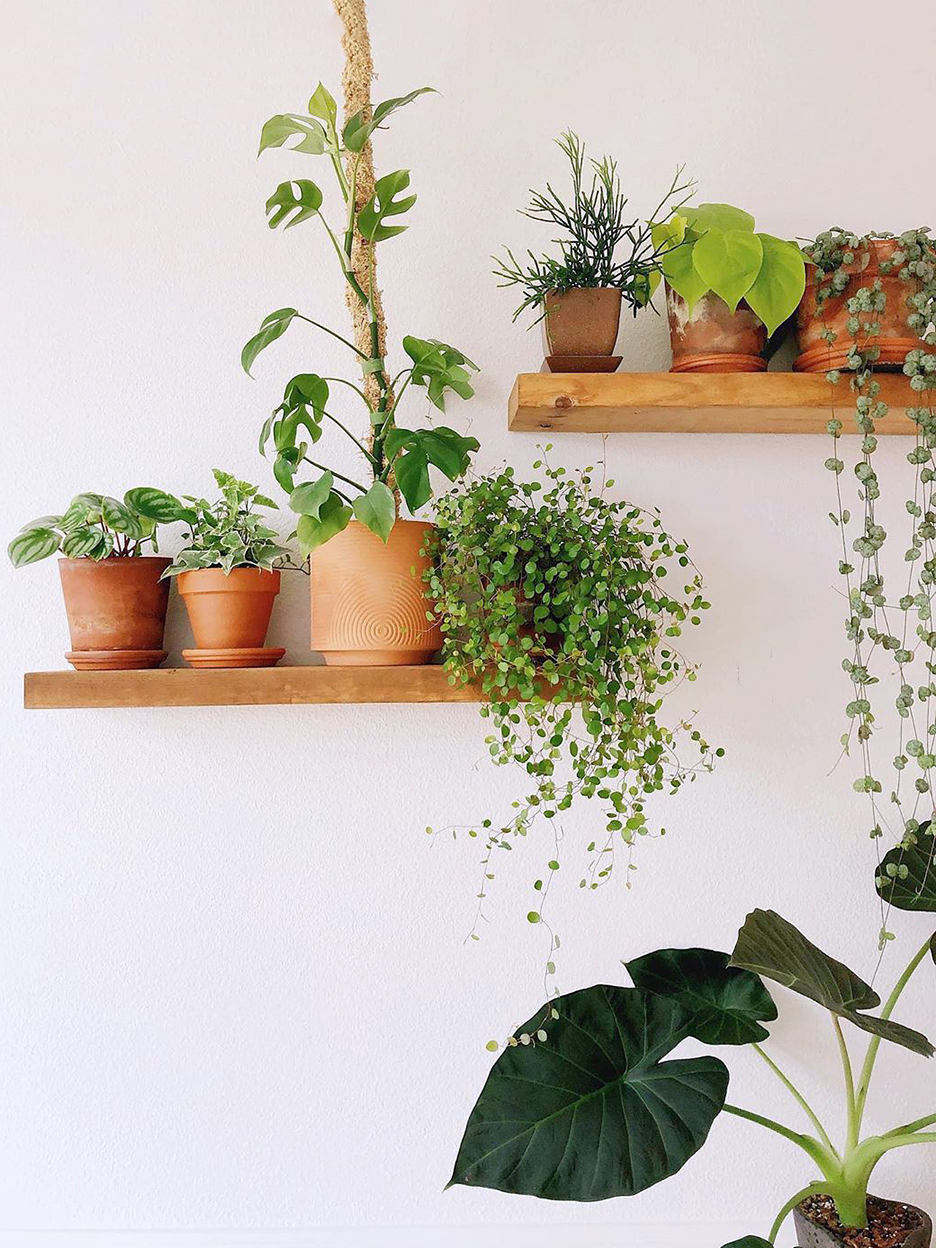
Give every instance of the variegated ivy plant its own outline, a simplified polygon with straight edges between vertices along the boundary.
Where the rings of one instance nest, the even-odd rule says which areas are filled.
[[[407,228],[397,220],[413,206],[417,196],[408,193],[410,172],[400,169],[377,179],[372,197],[359,204],[358,165],[371,136],[391,114],[431,88],[424,87],[378,104],[370,116],[357,112],[339,129],[335,99],[320,83],[308,103],[308,114],[287,113],[271,117],[262,128],[260,151],[289,144],[291,150],[328,159],[340,194],[343,225],[333,229],[322,212],[323,192],[315,182],[302,178],[281,183],[265,204],[271,228],[290,228],[309,220],[319,221],[338,260],[345,281],[364,310],[371,331],[368,351],[293,307],[270,312],[242,352],[242,365],[248,373],[260,353],[299,320],[338,338],[354,355],[363,380],[360,385],[343,377],[325,377],[309,371],[290,378],[283,399],[263,425],[259,441],[264,454],[271,438],[275,452],[274,474],[299,516],[296,535],[304,555],[337,534],[355,517],[386,543],[397,517],[394,483],[411,511],[419,510],[431,497],[430,463],[453,482],[465,472],[478,441],[443,425],[424,429],[402,428],[397,421],[401,400],[411,385],[424,386],[433,405],[443,412],[448,390],[467,400],[473,395],[469,370],[476,367],[458,349],[436,340],[407,336],[401,342],[409,361],[393,376],[380,349],[380,324],[374,298],[373,248]],[[320,439],[327,422],[352,440],[365,464],[365,480],[354,479],[310,457],[309,451]],[[330,409],[330,385],[337,383],[352,391],[366,407],[371,435],[358,438]],[[369,271],[364,283],[356,273],[351,254],[364,239]],[[304,464],[318,471],[314,479],[297,484],[296,477]]]

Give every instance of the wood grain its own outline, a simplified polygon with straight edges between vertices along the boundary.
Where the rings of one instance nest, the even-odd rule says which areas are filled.
[[[481,702],[481,693],[475,686],[454,688],[440,666],[392,667],[345,667],[303,666],[266,669],[164,669],[119,672],[63,671],[26,673],[24,681],[24,704],[27,709],[214,706],[243,705]]]
[[[851,393],[845,378],[835,387],[822,374],[766,373],[755,374],[647,373],[581,374],[530,373],[518,375],[509,402],[509,429],[514,431],[682,433],[827,434],[827,422],[834,413],[843,420],[843,433],[856,433]],[[906,415],[907,406],[923,406],[904,375],[880,373],[881,398],[891,406],[890,414],[876,425],[878,435],[914,435],[916,427]]]

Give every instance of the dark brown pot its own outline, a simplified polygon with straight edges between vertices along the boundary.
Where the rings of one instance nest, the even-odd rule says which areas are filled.
[[[864,1240],[854,1240],[855,1231],[819,1224],[810,1213],[809,1207],[814,1198],[796,1208],[794,1215],[798,1245],[802,1248],[842,1248],[846,1244],[855,1244],[863,1248]],[[918,1219],[918,1225],[908,1230],[904,1238],[898,1241],[887,1239],[888,1248],[930,1248],[932,1235],[932,1221],[926,1213],[914,1207],[869,1196],[869,1209],[870,1231],[874,1233],[876,1211],[900,1208],[909,1210]],[[868,1235],[867,1245],[885,1243],[884,1239]]]
[[[575,357],[611,356],[614,350],[619,328],[622,294],[619,288],[602,287],[570,290],[563,292],[551,292],[546,296],[544,326],[549,353],[554,356]]]
[[[923,345],[920,338],[906,323],[911,310],[906,303],[907,298],[923,289],[921,279],[900,280],[897,268],[888,274],[881,274],[879,265],[891,257],[899,245],[898,240],[871,240],[868,249],[856,255],[854,263],[842,269],[851,276],[844,292],[825,301],[821,318],[816,317],[816,281],[820,275],[815,265],[807,265],[807,285],[796,314],[797,341],[800,353],[793,366],[796,371],[822,372],[845,367],[855,339],[846,326],[850,315],[846,305],[858,289],[879,279],[886,297],[886,307],[882,313],[864,314],[860,319],[875,319],[880,321],[880,334],[872,337],[857,336],[863,347],[878,346],[881,352],[875,367],[890,371],[900,371],[908,352]],[[836,333],[836,340],[830,344],[820,336],[825,328]]]
[[[159,666],[167,656],[163,643],[170,584],[159,579],[171,560],[158,557],[114,557],[97,562],[87,558],[58,560],[72,647],[65,657],[77,670],[132,670]]]
[[[734,314],[720,297],[710,292],[700,298],[690,314],[687,301],[667,284],[666,300],[673,358],[671,372],[757,372],[766,369],[765,350],[768,336],[765,325],[742,299]]]

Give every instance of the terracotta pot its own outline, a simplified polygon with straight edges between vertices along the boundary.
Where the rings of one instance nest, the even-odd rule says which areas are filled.
[[[852,275],[844,292],[825,301],[821,318],[816,317],[816,281],[820,275],[815,265],[807,265],[807,285],[796,314],[797,341],[800,353],[793,366],[796,371],[822,372],[846,367],[848,355],[855,339],[846,326],[850,315],[846,303],[860,288],[880,279],[887,304],[883,313],[862,314],[860,320],[880,320],[880,335],[867,337],[859,333],[858,340],[863,346],[878,346],[881,352],[875,368],[899,372],[908,352],[923,345],[919,337],[905,322],[911,311],[905,303],[909,296],[920,292],[923,282],[915,277],[905,282],[898,277],[899,265],[889,274],[881,274],[879,265],[891,257],[900,244],[895,240],[870,240],[869,249],[856,254],[854,263],[842,269]],[[832,329],[837,339],[830,344],[821,337],[823,329]]]
[[[163,644],[169,585],[159,579],[171,560],[158,557],[114,557],[99,561],[87,559],[58,559],[72,648],[65,657],[77,670],[132,670],[159,666],[167,656]]]
[[[853,1242],[854,1231],[835,1229],[818,1223],[809,1212],[810,1201],[806,1201],[794,1211],[797,1242],[800,1248],[843,1248],[844,1244]],[[875,1210],[885,1213],[889,1210],[899,1208],[909,1210],[917,1225],[908,1230],[904,1239],[895,1242],[889,1237],[886,1242],[894,1248],[930,1248],[932,1235],[932,1221],[926,1213],[914,1207],[869,1196],[869,1217],[872,1229],[881,1230],[880,1226],[875,1228]],[[868,1237],[867,1244],[884,1243],[885,1239]],[[846,1240],[846,1232],[850,1238]]]
[[[178,589],[184,600],[193,631],[196,649],[183,651],[183,655],[192,665],[202,667],[271,666],[286,652],[280,648],[263,648],[275,598],[280,589],[280,572],[249,568],[235,568],[227,575],[220,567],[182,572],[177,579]]]
[[[621,289],[610,287],[600,288],[572,289],[565,292],[550,292],[546,297],[543,323],[549,353],[554,356],[567,357],[612,356],[618,333],[622,296]]]
[[[667,284],[666,300],[673,358],[671,372],[759,372],[767,368],[764,354],[768,337],[765,325],[742,299],[734,314],[720,297],[711,292],[699,298],[690,315],[687,301]]]
[[[360,522],[352,520],[346,529],[314,552],[311,559],[312,648],[322,653],[327,665],[419,665],[428,663],[443,641],[437,624],[426,618],[430,605],[423,592],[422,575],[431,563],[428,557],[419,553],[432,526],[423,522],[397,520],[386,545]]]

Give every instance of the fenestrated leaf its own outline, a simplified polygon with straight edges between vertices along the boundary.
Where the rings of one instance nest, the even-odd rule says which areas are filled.
[[[932,1056],[934,1049],[925,1036],[903,1025],[858,1012],[881,1004],[878,994],[856,974],[811,943],[790,923],[774,912],[756,909],[748,915],[740,931],[730,964],[769,978],[809,998],[863,1030],[894,1042],[925,1056]]]
[[[380,481],[375,481],[367,492],[353,500],[353,515],[386,544],[393,528],[396,517],[396,505],[392,492],[386,484]]]
[[[936,841],[930,821],[924,821],[915,832],[907,834],[903,844],[889,851],[882,860],[877,870],[875,884],[878,893],[886,903],[906,911],[936,911]]]
[[[362,237],[372,242],[381,242],[404,231],[408,227],[401,225],[392,226],[384,224],[386,218],[404,213],[415,203],[417,198],[415,194],[401,198],[397,196],[410,185],[409,170],[398,170],[378,179],[375,185],[375,191],[358,215],[358,227]]]
[[[673,998],[685,1009],[690,1018],[690,1034],[704,1043],[738,1045],[761,1041],[770,1035],[760,1021],[773,1021],[777,1016],[777,1008],[760,978],[749,971],[729,966],[729,954],[706,949],[663,949],[624,963],[637,988]]]
[[[468,369],[477,370],[477,366],[462,353],[455,348],[438,340],[423,340],[413,336],[404,336],[403,346],[413,363],[411,379],[415,384],[426,386],[431,401],[436,407],[444,411],[444,398],[446,389],[452,389],[464,399],[472,397],[474,393]]]
[[[721,231],[713,228],[701,237],[692,247],[692,258],[695,269],[707,286],[725,302],[733,314],[741,299],[753,285],[761,268],[763,257],[763,245],[758,235],[739,229]]]
[[[355,113],[345,124],[342,137],[345,146],[349,151],[360,152],[375,129],[392,113],[425,93],[434,92],[434,88],[423,87],[410,92],[406,96],[392,98],[378,104],[374,109],[370,121],[365,120],[362,112]]]
[[[264,319],[257,334],[248,341],[242,350],[241,357],[242,368],[250,375],[250,370],[259,353],[283,334],[297,314],[297,310],[293,308],[282,308],[271,313]]]
[[[744,295],[745,301],[766,326],[768,334],[772,334],[789,317],[799,304],[805,289],[805,260],[796,244],[765,234],[758,234],[763,250],[762,264],[754,283]]]
[[[712,1123],[724,1104],[729,1072],[720,1060],[707,1056],[668,1061],[661,1060],[687,1035],[688,1015],[675,1001],[640,990],[598,985],[552,1001],[560,1017],[549,1023],[547,1040],[506,1048],[492,1069],[467,1124],[450,1183],[478,1186],[560,1200],[592,1201],[637,1193],[676,1173],[705,1141]],[[516,1035],[535,1034],[549,1012],[545,1006]]]
[[[37,527],[20,533],[8,544],[8,555],[14,566],[18,568],[45,558],[58,551],[60,543],[59,535],[49,528]]]
[[[319,186],[307,179],[298,179],[281,183],[265,204],[269,228],[274,229],[285,220],[287,229],[315,215],[323,202],[323,196]]]
[[[321,507],[317,518],[302,514],[298,520],[296,532],[302,554],[307,555],[348,526],[351,516],[351,508],[346,505],[339,495],[333,492]]]
[[[326,144],[325,133],[318,121],[296,114],[282,114],[271,117],[264,125],[262,129],[258,155],[268,148],[281,147],[293,136],[301,136],[300,141],[291,145],[290,150],[316,155],[324,153]]]

